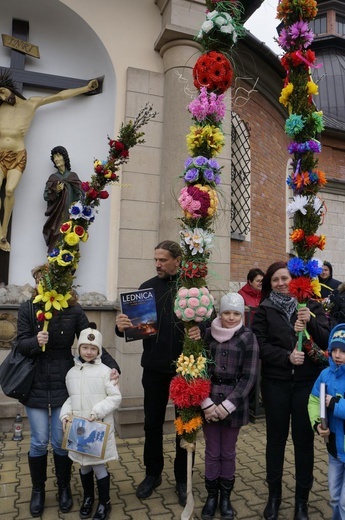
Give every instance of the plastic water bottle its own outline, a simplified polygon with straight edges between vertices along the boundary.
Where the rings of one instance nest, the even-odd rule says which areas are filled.
[[[19,412],[16,416],[14,424],[14,433],[12,439],[12,440],[17,441],[21,441],[23,438],[22,432],[23,430],[23,422],[20,414]]]

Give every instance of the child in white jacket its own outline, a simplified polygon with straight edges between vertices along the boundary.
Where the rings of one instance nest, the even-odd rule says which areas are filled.
[[[64,430],[71,415],[82,417],[90,421],[101,420],[110,425],[110,429],[105,451],[104,458],[99,459],[80,452],[69,451],[69,457],[81,465],[80,474],[84,492],[84,497],[80,512],[80,518],[91,518],[94,500],[94,482],[93,477],[95,473],[99,497],[98,508],[92,520],[107,520],[111,511],[110,496],[110,477],[105,463],[111,460],[118,460],[115,438],[113,412],[120,406],[122,398],[118,385],[110,380],[111,369],[101,362],[102,342],[102,336],[92,323],[89,327],[81,332],[78,342],[78,352],[75,358],[75,366],[66,374],[66,384],[69,396],[62,407],[60,415]]]

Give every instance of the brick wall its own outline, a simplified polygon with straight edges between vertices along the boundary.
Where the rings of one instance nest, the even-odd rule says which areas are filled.
[[[292,249],[288,236],[289,231],[286,227],[287,192],[286,187],[286,167],[288,158],[287,147],[289,140],[284,132],[285,120],[262,94],[257,92],[252,94],[250,100],[243,108],[235,108],[240,117],[249,124],[251,153],[251,233],[244,242],[231,240],[231,260],[230,273],[232,282],[244,282],[249,268],[258,267],[264,270],[274,261],[288,258],[288,251]],[[319,234],[325,234],[327,239],[325,251],[317,251],[317,257],[331,262],[334,268],[334,276],[339,279],[345,281],[344,237],[345,187],[345,140],[331,136],[325,131],[322,135],[322,152],[319,157],[318,167],[325,172],[329,182],[319,195],[324,199],[327,209],[323,225],[319,229]]]
[[[244,121],[248,122],[250,130],[251,160],[251,228],[250,239],[243,242],[235,240],[231,240],[231,281],[245,282],[248,270],[253,267],[258,267],[264,270],[274,261],[287,258],[286,249],[286,167],[288,156],[286,149],[288,140],[284,132],[284,119],[271,105],[267,99],[259,93],[255,91],[248,102],[243,108],[236,108],[236,111]]]

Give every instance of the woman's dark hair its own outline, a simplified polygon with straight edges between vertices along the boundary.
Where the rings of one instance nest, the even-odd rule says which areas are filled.
[[[167,240],[165,240],[161,242],[155,247],[155,250],[159,249],[163,249],[168,251],[173,258],[175,259],[182,255],[182,250],[179,244],[173,241]]]
[[[71,170],[71,167],[69,155],[65,147],[61,146],[55,146],[51,151],[51,160],[55,166],[54,155],[59,154],[61,154],[64,160],[66,169],[69,171]]]
[[[262,285],[261,301],[262,301],[267,298],[270,294],[272,289],[271,288],[271,280],[274,274],[280,269],[287,269],[287,263],[284,261],[277,261],[269,266],[263,278]]]
[[[258,275],[263,276],[266,274],[260,269],[258,268],[253,268],[251,269],[250,269],[247,275],[247,281],[253,282],[253,281]]]

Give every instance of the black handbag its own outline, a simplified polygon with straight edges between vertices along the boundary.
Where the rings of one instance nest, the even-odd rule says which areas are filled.
[[[9,397],[17,399],[25,402],[29,394],[35,373],[36,365],[36,358],[29,358],[22,355],[17,351],[16,342],[11,351],[0,366],[0,385],[4,394]],[[34,331],[33,305],[29,301],[30,309],[30,320]]]

